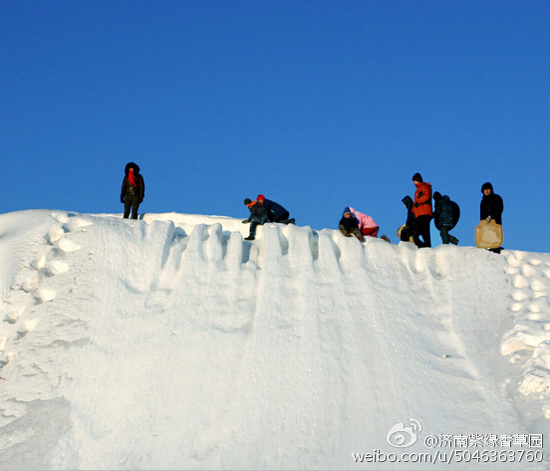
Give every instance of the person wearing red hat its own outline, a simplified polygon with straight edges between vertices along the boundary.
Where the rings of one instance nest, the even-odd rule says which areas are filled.
[[[266,209],[268,213],[268,218],[270,222],[280,223],[285,224],[295,224],[295,218],[289,219],[289,212],[283,207],[279,204],[275,202],[265,198],[264,194],[259,194],[256,200],[262,204]]]

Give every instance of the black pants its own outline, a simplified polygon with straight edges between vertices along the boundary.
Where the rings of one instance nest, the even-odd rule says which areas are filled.
[[[417,247],[431,247],[430,223],[433,216],[426,215],[421,216],[415,218],[415,223],[417,234],[414,235],[414,240]],[[420,240],[420,235],[423,240]]]
[[[138,208],[140,204],[140,198],[137,196],[126,196],[124,200],[124,218],[128,218],[130,213],[130,209],[132,209],[132,219],[137,219],[138,217]]]
[[[416,234],[415,230],[407,227],[404,227],[402,230],[400,238],[401,241],[405,241],[408,242],[410,241],[410,237],[413,237],[413,241]]]
[[[274,221],[275,223],[279,223],[288,224],[289,220],[289,212],[287,211],[282,214],[276,219]]]
[[[255,217],[253,217],[250,223],[250,233],[251,237],[256,235],[257,227],[258,225],[262,225],[267,222],[268,222],[267,217],[263,218]]]
[[[441,226],[440,229],[440,234],[442,241],[443,244],[449,244],[449,241],[450,242],[455,245],[459,244],[458,243],[458,239],[457,239],[448,232],[452,229],[451,228],[450,226]]]

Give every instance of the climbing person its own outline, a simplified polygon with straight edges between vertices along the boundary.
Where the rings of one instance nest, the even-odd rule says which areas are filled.
[[[416,188],[412,210],[415,216],[416,233],[413,237],[416,245],[419,247],[431,247],[430,224],[433,215],[432,206],[432,189],[431,184],[423,181],[422,177],[419,173],[415,173],[412,179]],[[423,240],[419,240],[421,236]]]
[[[268,222],[268,213],[265,207],[261,203],[260,201],[253,201],[248,198],[244,199],[244,204],[249,208],[250,212],[250,217],[242,221],[242,223],[250,223],[250,231],[249,236],[244,239],[246,240],[255,240],[256,231],[258,225],[262,225]]]
[[[289,219],[289,212],[281,205],[271,200],[265,198],[264,194],[259,194],[255,200],[259,202],[264,206],[267,211],[269,221],[272,222],[286,224],[295,224],[295,218]]]
[[[434,206],[435,206],[433,214],[435,227],[439,230],[443,245],[444,244],[449,244],[449,242],[457,246],[459,240],[448,232],[456,226],[460,214],[458,205],[453,201],[451,201],[448,195],[442,195],[437,191],[433,193]]]
[[[349,208],[353,215],[358,221],[359,229],[364,236],[368,236],[378,238],[379,226],[372,217],[364,213],[358,211],[351,207]],[[389,238],[385,235],[383,235],[379,237],[389,242]]]
[[[139,166],[133,162],[128,162],[125,168],[125,175],[123,179],[120,199],[124,206],[124,218],[128,218],[130,214],[130,210],[132,210],[132,219],[138,219],[138,210],[139,206],[143,200],[145,188],[144,180],[140,172]]]
[[[343,212],[342,217],[339,223],[339,230],[344,236],[349,237],[353,234],[355,236],[361,241],[363,241],[363,235],[359,228],[359,222],[357,218],[353,214],[350,207],[346,207]]]

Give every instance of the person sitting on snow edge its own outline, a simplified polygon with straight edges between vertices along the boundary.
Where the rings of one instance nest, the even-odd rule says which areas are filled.
[[[343,212],[342,218],[339,223],[339,230],[344,236],[349,237],[353,234],[361,241],[363,241],[363,235],[359,228],[359,222],[352,212],[350,208],[346,207]]]
[[[246,240],[255,240],[256,230],[258,225],[262,225],[268,222],[268,213],[265,207],[258,201],[253,201],[248,198],[244,199],[244,203],[249,209],[251,214],[248,219],[243,220],[242,223],[250,223],[250,231],[249,236],[244,239]]]

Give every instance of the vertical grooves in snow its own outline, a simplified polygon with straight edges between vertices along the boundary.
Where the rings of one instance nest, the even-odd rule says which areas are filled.
[[[506,302],[517,325],[503,338],[501,350],[532,355],[521,389],[545,395],[549,359],[547,331],[549,259],[507,253],[507,275],[500,272],[502,259],[472,248],[446,247],[419,250],[409,244],[392,245],[374,238],[361,243],[334,230],[268,224],[259,228],[256,241],[244,241],[250,227],[230,218],[183,215],[147,215],[140,221],[56,212],[30,236],[23,232],[22,255],[15,282],[2,298],[3,319],[0,340],[3,409],[0,415],[0,438],[26,453],[0,452],[0,465],[24,467],[23,457],[30,456],[43,467],[70,468],[352,468],[351,453],[387,447],[386,434],[393,425],[413,417],[421,421],[427,434],[468,433],[523,433],[511,399],[502,397],[495,366],[500,355],[494,343],[506,320],[496,320]],[[505,278],[509,277],[510,298],[501,303],[500,299]],[[51,436],[53,445],[38,447],[35,437]],[[22,424],[38,424],[31,434],[17,428]],[[425,452],[420,439],[408,452]],[[456,404],[467,404],[468,414],[463,412]]]

